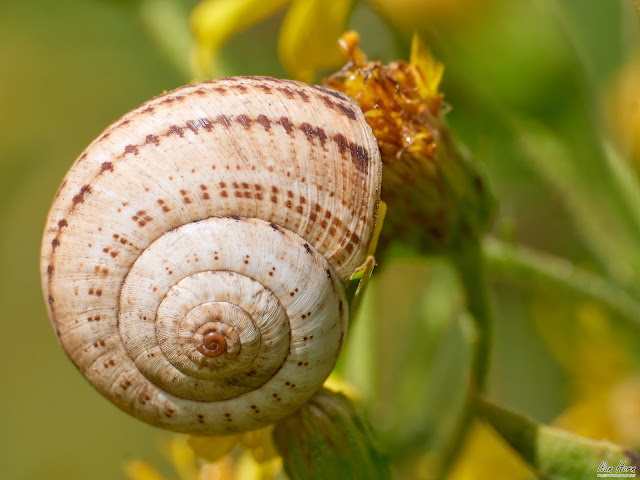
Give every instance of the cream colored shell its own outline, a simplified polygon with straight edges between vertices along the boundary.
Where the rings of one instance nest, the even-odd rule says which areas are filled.
[[[341,94],[298,82],[258,77],[237,77],[186,86],[154,98],[118,120],[83,152],[63,181],[49,213],[42,246],[41,267],[44,294],[50,316],[62,347],[87,379],[120,408],[153,425],[177,431],[208,434],[244,431],[270,424],[295,410],[317,391],[334,366],[346,333],[348,315],[343,285],[364,258],[374,227],[380,190],[381,164],[376,141],[356,104]]]

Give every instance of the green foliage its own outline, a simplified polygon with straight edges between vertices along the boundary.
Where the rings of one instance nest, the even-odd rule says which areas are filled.
[[[539,424],[487,402],[479,402],[479,411],[521,456],[546,480],[580,480],[593,477],[595,472],[607,472],[601,469],[603,462],[613,467],[615,473],[640,473],[640,455],[630,450],[622,448],[607,441],[597,441],[574,435],[562,430]]]
[[[614,76],[637,52],[640,36],[638,11],[630,0],[591,1],[561,0],[447,2],[448,8],[435,9],[438,2],[358,1],[347,21],[359,30],[368,57],[388,61],[408,56],[411,35],[416,30],[446,66],[443,81],[448,126],[481,164],[499,205],[493,236],[482,241],[488,283],[461,252],[452,259],[420,256],[395,244],[370,280],[337,370],[361,392],[362,411],[337,396],[313,406],[338,421],[327,424],[314,417],[276,433],[282,451],[292,451],[287,470],[293,478],[302,471],[320,475],[319,463],[342,472],[387,475],[382,466],[388,457],[398,478],[424,480],[440,473],[450,479],[528,479],[532,473],[524,467],[502,468],[518,454],[544,478],[593,479],[600,463],[638,462],[631,449],[640,448],[638,402],[640,291],[640,189],[634,157],[617,135],[623,128],[604,115]],[[9,393],[0,397],[0,411],[5,412],[0,433],[0,479],[111,479],[121,477],[121,463],[132,456],[150,458],[162,473],[169,467],[155,450],[159,432],[121,414],[81,381],[57,346],[41,302],[37,262],[42,223],[58,183],[76,156],[106,125],[146,99],[192,80],[188,16],[196,1],[143,0],[33,2],[4,2],[0,7],[0,50],[3,54],[0,131],[0,302],[4,314],[0,372]],[[232,36],[219,52],[217,73],[287,76],[276,55],[284,10]],[[480,411],[512,447],[482,441],[472,426],[476,396],[486,373],[486,395],[539,421],[535,422],[480,401]],[[337,458],[325,442],[328,435],[352,455]],[[491,359],[478,353],[478,334]],[[361,440],[372,436],[380,443],[377,449]],[[290,443],[303,434],[309,442]],[[639,101],[630,93],[628,106]]]

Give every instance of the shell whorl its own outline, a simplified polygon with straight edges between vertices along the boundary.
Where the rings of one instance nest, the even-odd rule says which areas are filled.
[[[380,189],[381,164],[376,142],[357,105],[340,94],[298,82],[258,77],[237,77],[186,86],[152,99],[115,122],[83,152],[64,179],[50,211],[42,244],[41,273],[49,314],[64,350],[93,385],[122,409],[152,424],[177,431],[197,433],[225,433],[259,428],[291,413],[315,393],[331,370],[340,351],[349,318],[342,284],[363,260],[373,231]]]

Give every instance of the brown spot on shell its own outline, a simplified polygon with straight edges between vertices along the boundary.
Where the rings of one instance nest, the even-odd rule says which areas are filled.
[[[244,130],[250,130],[252,124],[252,120],[246,115],[242,114],[236,117],[237,124],[238,123],[243,126]]]
[[[101,166],[100,174],[101,173],[108,171],[113,172],[113,163],[111,162],[103,162]]]
[[[278,87],[277,90],[284,94],[288,99],[293,99],[294,97],[294,91],[287,87]]]
[[[297,93],[300,97],[305,103],[309,103],[310,101],[310,97],[301,89],[302,90],[297,90]]]
[[[289,118],[283,116],[279,118],[278,123],[283,127],[285,131],[288,135],[292,135],[293,133],[294,126],[291,122]]]
[[[271,122],[268,117],[263,114],[260,114],[257,119],[258,123],[263,127],[265,131],[269,131],[271,128]]]
[[[183,138],[184,135],[184,129],[176,125],[173,125],[169,127],[168,134],[173,134]]]
[[[186,124],[187,128],[193,132],[193,133],[198,134],[199,123],[195,121],[191,120],[188,120]]]
[[[350,142],[341,134],[337,134],[333,138],[338,147],[340,154],[344,157],[348,153],[350,156],[352,162],[357,169],[363,173],[367,174],[369,159],[368,154],[365,148],[352,142]]]
[[[146,136],[145,140],[145,144],[152,144],[156,146],[158,146],[160,142],[159,139],[159,137],[155,135],[150,134]]]
[[[305,133],[306,137],[309,142],[314,143],[314,138],[317,138],[321,146],[324,147],[327,139],[327,135],[323,128],[319,127],[314,127],[308,123],[305,122],[300,125],[300,129]]]
[[[230,119],[228,116],[224,115],[218,115],[216,118],[216,123],[217,123],[228,129],[230,127],[231,123]]]
[[[318,85],[313,85],[311,84],[307,86],[321,92],[328,94],[337,98],[343,100],[344,98],[341,93],[338,92],[334,90],[325,88]]]
[[[88,183],[82,187],[81,188],[79,193],[74,196],[72,200],[73,205],[74,209],[78,203],[83,203],[86,194],[90,194],[92,191],[91,187]]]
[[[212,122],[207,118],[203,118],[205,117],[199,119],[200,126],[201,125],[205,130],[210,131],[212,130],[213,126]]]
[[[357,115],[355,110],[351,108],[344,105],[342,101],[335,101],[328,96],[320,95],[319,97],[327,107],[332,109],[344,115],[353,120],[357,120]],[[326,90],[325,90],[325,93],[332,93]],[[338,99],[342,100],[338,95]]]
[[[128,154],[132,153],[135,155],[139,154],[138,153],[138,148],[136,145],[130,144],[126,146],[125,145],[124,154]]]

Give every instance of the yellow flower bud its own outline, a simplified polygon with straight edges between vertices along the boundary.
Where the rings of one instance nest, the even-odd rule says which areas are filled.
[[[379,243],[383,248],[391,241],[399,240],[423,252],[437,252],[455,249],[466,242],[476,240],[488,227],[494,208],[494,199],[475,163],[461,154],[457,148],[443,119],[442,94],[437,90],[445,67],[433,58],[417,37],[414,37],[410,62],[397,61],[385,66],[378,62],[370,62],[358,47],[358,35],[354,32],[348,32],[341,38],[340,45],[349,62],[342,70],[329,77],[324,83],[326,87],[347,93],[359,104],[378,141],[383,161],[382,198],[388,208]]]

